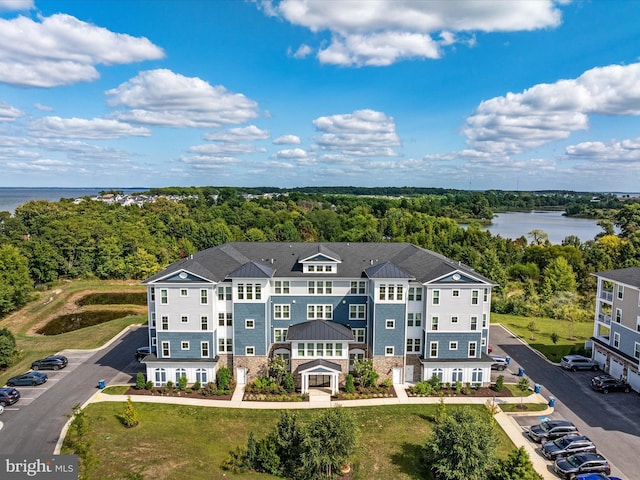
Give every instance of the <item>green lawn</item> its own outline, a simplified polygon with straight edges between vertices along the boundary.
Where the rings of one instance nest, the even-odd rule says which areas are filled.
[[[134,403],[141,422],[136,428],[125,429],[117,418],[124,410],[125,403],[104,402],[89,405],[85,411],[90,423],[90,453],[100,460],[88,477],[98,480],[133,478],[132,473],[139,473],[146,479],[180,480],[217,479],[234,479],[243,480],[276,478],[258,473],[232,474],[221,469],[221,464],[235,448],[245,446],[250,430],[260,439],[273,428],[279,419],[279,410],[225,409],[162,404]],[[355,459],[353,480],[395,480],[429,478],[429,474],[421,467],[421,452],[432,426],[432,418],[437,409],[437,405],[395,405],[391,406],[352,408],[361,432],[359,453]],[[506,456],[514,447],[511,441],[500,428],[496,426],[496,434],[499,439],[498,456]],[[318,410],[296,410],[302,422]],[[460,406],[447,405],[448,412]],[[477,405],[469,408],[485,409],[485,405]],[[71,453],[63,448],[62,453]]]
[[[542,317],[526,317],[492,313],[491,318],[492,323],[500,323],[518,336],[553,362],[559,362],[561,358],[575,348],[583,348],[585,343],[593,335],[593,322],[576,322],[572,324],[565,320],[560,320]],[[559,336],[557,344],[553,343],[551,336],[554,332]],[[532,321],[535,325],[534,330],[528,328]]]

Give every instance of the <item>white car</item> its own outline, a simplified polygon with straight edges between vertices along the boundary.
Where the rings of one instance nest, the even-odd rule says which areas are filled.
[[[506,369],[508,365],[507,358],[504,356],[496,355],[492,355],[490,356],[493,361],[492,366],[491,364],[491,369],[495,370],[502,371]]]

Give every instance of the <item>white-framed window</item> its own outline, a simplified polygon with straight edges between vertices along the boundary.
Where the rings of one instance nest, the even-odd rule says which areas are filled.
[[[181,350],[188,350],[190,349],[190,345],[189,341],[181,341]]]
[[[332,281],[308,281],[308,294],[313,295],[322,295],[326,294],[328,295],[332,294]]]
[[[409,287],[408,292],[408,300],[411,301],[422,301],[423,292],[423,288],[421,287]]]
[[[188,289],[184,288],[183,288],[181,289],[180,290],[180,297],[187,297],[188,295]]]
[[[151,302],[154,302],[155,300],[155,287],[150,287],[150,298]]]
[[[461,382],[463,377],[463,372],[462,368],[454,368],[452,371],[452,383]]]
[[[422,323],[422,313],[420,312],[409,312],[407,315],[407,326],[410,327],[420,327]]]
[[[343,355],[344,344],[340,342],[335,343],[333,342],[299,342],[297,345],[297,356],[301,358],[330,357],[336,357],[341,358]]]
[[[274,284],[274,294],[289,294],[290,292],[290,282],[288,281],[281,281],[277,280]]]
[[[365,329],[363,328],[352,328],[353,335],[354,337],[354,341],[357,343],[364,343],[365,341]]]
[[[409,353],[413,352],[414,353],[420,353],[421,351],[421,339],[419,338],[408,338],[407,341],[407,352]]]
[[[255,327],[255,320],[253,319],[245,319],[245,328],[248,329],[254,329]]]
[[[208,291],[205,289],[201,289],[200,292],[200,303],[203,304],[208,304]]]
[[[202,368],[198,368],[197,370],[196,368],[196,381],[201,383],[202,385],[206,384],[208,380],[207,373],[206,369]]]
[[[430,358],[437,358],[438,356],[438,342],[436,341],[432,341],[434,342],[430,342]]]
[[[616,308],[615,317],[615,322],[617,323],[621,323],[622,317],[622,309],[618,308]]]
[[[247,283],[239,283],[237,286],[238,300],[251,300],[249,301],[257,300],[261,300],[261,285],[256,283],[257,284]]]
[[[181,323],[188,323],[189,319],[187,315],[181,315]]]
[[[183,376],[187,377],[187,372],[185,368],[176,368],[175,373],[175,382],[178,383]]]
[[[488,302],[488,296],[489,290],[488,288],[484,288],[483,293],[483,302]]]
[[[155,386],[158,386],[157,387],[166,385],[166,369],[164,368],[159,368],[155,369]]]
[[[451,316],[451,323],[453,324],[457,324],[459,319],[458,320],[458,316]]]
[[[354,365],[356,362],[364,360],[365,356],[364,350],[358,349],[354,349],[349,351],[349,371],[353,371]]]
[[[385,356],[393,356],[394,354],[394,346],[385,346]]]
[[[245,349],[245,355],[248,356],[254,356],[255,354],[255,347],[253,346],[246,346]]]
[[[620,344],[620,334],[616,332],[613,335],[613,345],[615,348],[619,348]]]
[[[201,316],[201,330],[208,330],[208,317],[206,316]]]
[[[486,344],[486,338],[483,337],[481,340],[481,346],[486,346],[487,342]]]
[[[274,305],[274,319],[282,320],[286,320],[290,319],[290,305],[288,304],[276,304],[278,305]]]
[[[460,290],[456,289],[455,289],[453,290],[452,291],[452,297],[456,298],[460,296]]]
[[[288,329],[286,328],[275,328],[274,331],[274,341],[277,342],[285,342],[288,331]]]
[[[439,318],[436,316],[432,316],[431,321],[431,330],[433,331],[437,331],[438,329]]]
[[[634,356],[636,359],[640,359],[640,344],[639,342],[635,342],[634,345]]]
[[[432,295],[432,304],[435,305],[439,305],[440,295],[440,291],[438,290],[433,290]]]
[[[217,290],[218,296],[218,300],[221,301],[231,301],[232,299],[232,287],[230,286],[218,286]]]
[[[471,358],[475,358],[477,353],[477,342],[469,342],[468,347],[468,357]]]
[[[444,378],[444,372],[442,368],[435,368],[431,370],[431,376],[430,378],[436,377],[440,382],[442,382]]]
[[[349,320],[362,320],[366,319],[366,305],[362,304],[353,304],[349,306]]]
[[[384,301],[401,301],[403,298],[403,286],[400,284],[379,284],[379,300]]]
[[[160,290],[161,304],[168,304],[168,293],[167,289],[162,289]]]
[[[157,344],[157,337],[153,336],[151,340],[151,344],[152,346],[156,346]]]
[[[478,326],[478,320],[477,316],[471,316],[470,321],[470,330],[475,331],[477,330]]]
[[[332,311],[333,307],[330,303],[325,305],[307,305],[307,320],[320,319],[330,320],[333,318]]]
[[[638,317],[637,315],[636,324],[636,329],[639,333],[640,331],[640,314]]]
[[[617,298],[621,300],[623,299],[624,295],[624,286],[622,285],[618,285],[617,288]]]
[[[479,301],[479,291],[477,290],[472,290],[471,304],[474,305],[478,305]]]
[[[162,342],[161,343],[161,347],[162,357],[165,358],[169,358],[170,356],[170,342],[168,341],[164,341]]]
[[[209,342],[207,341],[202,341],[200,342],[201,350],[201,357],[204,358],[208,358],[209,356]]]
[[[487,314],[483,314],[482,319],[482,328],[487,328]]]
[[[161,319],[161,329],[164,330],[169,330],[169,321],[168,316],[162,316]]]
[[[385,328],[388,329],[394,329],[395,327],[395,319],[386,319],[385,324]]]
[[[456,341],[450,341],[449,344],[449,350],[457,350],[458,348],[458,342]]]
[[[154,328],[156,327],[156,313],[154,312],[152,312],[151,317],[151,327]]]
[[[350,294],[353,295],[365,295],[366,293],[366,282],[364,281],[351,281],[350,284]]]
[[[232,338],[219,338],[218,341],[218,352],[221,353],[231,353],[233,350],[232,343],[233,345]]]
[[[221,326],[233,326],[233,315],[230,311],[226,313],[222,312],[218,314],[218,325]]]
[[[483,380],[483,373],[481,368],[474,368],[472,371],[472,377],[471,382],[474,384],[481,384]]]

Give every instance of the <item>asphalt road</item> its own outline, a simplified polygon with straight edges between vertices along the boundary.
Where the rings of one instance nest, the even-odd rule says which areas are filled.
[[[504,372],[506,381],[517,381],[518,368],[522,367],[533,384],[541,384],[541,393],[546,397],[555,397],[555,413],[550,418],[565,419],[571,421],[578,426],[580,433],[587,436],[595,443],[599,453],[605,456],[613,466],[612,474],[630,480],[640,479],[640,409],[640,396],[635,393],[614,393],[604,394],[593,391],[590,386],[590,380],[595,374],[589,371],[570,372],[546,360],[501,327],[491,325],[490,342],[496,354],[504,354],[511,357],[512,361],[508,370]],[[530,426],[540,422],[539,417],[519,416],[516,421],[523,427],[523,433]]]
[[[4,412],[0,417],[0,454],[44,455],[53,453],[61,431],[75,405],[82,404],[96,391],[98,380],[103,379],[107,382],[127,382],[135,378],[137,371],[141,371],[141,366],[133,357],[137,346],[148,344],[146,327],[134,327],[100,350],[92,351],[71,351],[61,352],[69,358],[69,365],[64,369],[56,371],[45,371],[50,378],[45,384],[35,387],[17,387],[21,394],[21,399],[16,404],[6,407]]]

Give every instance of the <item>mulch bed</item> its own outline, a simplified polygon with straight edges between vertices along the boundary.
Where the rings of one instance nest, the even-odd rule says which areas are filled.
[[[232,394],[226,395],[221,395],[205,396],[196,391],[189,393],[182,391],[177,393],[172,391],[172,390],[166,393],[162,393],[158,390],[154,391],[143,389],[138,389],[131,387],[123,394],[127,395],[146,396],[161,396],[168,397],[191,398],[214,400],[225,400],[230,401],[232,397]]]
[[[493,389],[489,387],[479,387],[479,388],[471,390],[471,393],[466,394],[461,392],[460,394],[456,394],[455,390],[442,389],[440,393],[445,397],[514,397],[513,393],[506,387],[503,388],[502,391],[498,392]],[[440,396],[440,394],[433,395],[424,395],[425,396],[436,397]],[[411,397],[419,397],[423,395],[415,395],[407,394]]]

